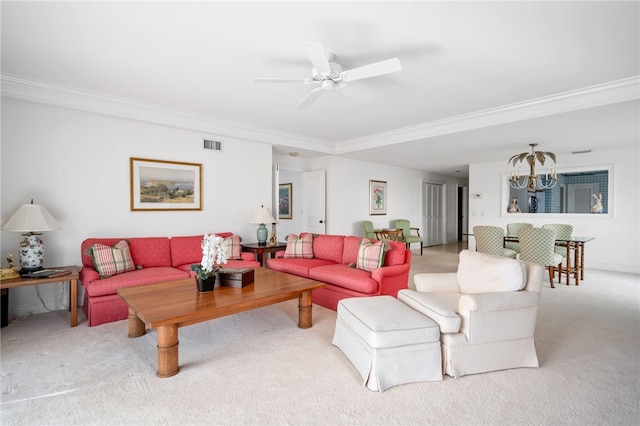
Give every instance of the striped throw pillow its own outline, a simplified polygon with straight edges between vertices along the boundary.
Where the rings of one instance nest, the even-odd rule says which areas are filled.
[[[384,263],[385,252],[389,250],[389,246],[386,242],[380,241],[373,243],[367,239],[363,239],[360,243],[356,264],[356,268],[371,272],[372,271],[381,267]]]
[[[118,274],[134,270],[136,269],[135,265],[131,256],[128,242],[125,240],[121,240],[112,247],[101,244],[95,244],[87,250],[92,257],[94,265],[101,278],[106,278]]]
[[[233,235],[224,239],[221,245],[224,250],[226,254],[226,258],[230,260],[233,259],[241,259],[241,237],[237,235]]]
[[[288,235],[286,239],[287,245],[284,256],[286,258],[314,258],[313,249],[313,235],[306,233],[299,236],[292,234]]]

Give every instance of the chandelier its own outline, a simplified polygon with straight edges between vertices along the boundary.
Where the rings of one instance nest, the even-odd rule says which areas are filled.
[[[549,152],[535,151],[536,143],[531,143],[531,153],[525,152],[512,156],[508,162],[514,167],[517,163],[526,161],[530,167],[530,172],[528,176],[522,176],[522,181],[519,170],[510,172],[509,177],[509,183],[512,188],[517,189],[522,189],[528,186],[530,190],[541,189],[549,189],[554,187],[557,182],[557,172],[553,169],[544,176],[535,174],[535,165],[536,159],[542,167],[545,162],[545,157],[549,157],[555,164],[556,158],[555,153]]]

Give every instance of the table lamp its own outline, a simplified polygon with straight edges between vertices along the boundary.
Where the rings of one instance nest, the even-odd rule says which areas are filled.
[[[30,204],[23,204],[18,209],[2,226],[2,230],[18,232],[21,232],[25,238],[21,243],[19,252],[21,267],[20,274],[23,275],[43,268],[45,247],[39,237],[42,232],[56,230],[61,228],[52,216],[43,206],[34,204],[32,199]]]
[[[266,246],[266,243],[268,235],[268,231],[265,226],[266,223],[274,223],[275,221],[268,208],[265,208],[262,204],[253,214],[251,222],[255,224],[259,224],[257,231],[257,238],[259,246]]]

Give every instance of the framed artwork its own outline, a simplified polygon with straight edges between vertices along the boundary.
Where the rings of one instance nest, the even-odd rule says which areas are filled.
[[[130,195],[131,211],[188,210],[202,210],[202,164],[135,158],[130,158]]]
[[[278,214],[278,219],[292,219],[292,183],[285,183],[279,185],[279,191]]]
[[[387,211],[387,182],[385,181],[369,180],[369,195],[370,211],[370,215],[386,215]]]

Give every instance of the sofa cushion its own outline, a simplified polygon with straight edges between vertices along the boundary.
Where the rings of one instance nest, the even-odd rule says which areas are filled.
[[[131,255],[129,245],[126,240],[121,240],[111,247],[103,244],[97,243],[87,249],[86,253],[92,256],[94,266],[101,278],[104,278],[130,271],[137,269]]]
[[[386,252],[384,262],[384,266],[390,266],[401,265],[405,263],[405,256],[406,248],[405,243],[401,242],[393,241],[385,241],[391,249]]]
[[[398,292],[398,299],[417,311],[427,316],[433,320],[439,325],[441,333],[456,333],[460,331],[461,323],[461,318],[452,307],[446,297],[442,297],[440,294],[420,292],[408,289],[403,289]]]
[[[202,235],[197,235],[193,236],[177,236],[170,239],[171,262],[171,266],[177,267],[182,265],[189,264],[200,263],[202,258],[202,253],[201,244],[203,237]]]
[[[385,253],[389,247],[385,242],[381,241],[374,243],[367,239],[362,239],[359,248],[356,264],[356,268],[368,271],[372,271],[381,267],[384,262]]]
[[[298,258],[294,259],[288,258],[275,258],[267,260],[268,267],[275,270],[292,274],[304,277],[308,277],[311,269],[327,265],[333,265],[333,262],[327,260],[314,258],[310,259]]]
[[[237,235],[233,235],[225,238],[224,239],[221,245],[224,250],[226,254],[226,258],[229,260],[236,260],[241,259],[241,237]]]
[[[526,284],[526,273],[525,266],[521,261],[500,256],[495,256],[467,250],[463,250],[459,255],[459,262],[457,274],[456,273],[458,283],[462,292],[471,294],[476,293],[495,292],[518,291],[524,288]]]
[[[317,235],[313,240],[313,251],[314,257],[321,259],[328,260],[335,263],[342,263],[343,254],[344,236],[338,235],[327,235],[323,234],[321,235]]]
[[[327,283],[364,294],[377,294],[379,290],[379,283],[371,277],[371,273],[357,268],[350,267],[345,264],[328,264],[330,265],[318,266],[310,269],[308,277],[315,280]]]
[[[286,258],[314,258],[313,245],[313,234],[301,234],[300,238],[296,234],[291,234],[286,238],[287,244],[284,256]]]
[[[153,267],[140,269],[94,281],[87,283],[82,282],[88,296],[93,297],[115,294],[117,289],[134,286],[143,285],[167,281],[187,278],[190,276],[189,272],[166,266],[168,267]],[[196,285],[194,280],[194,287]]]

